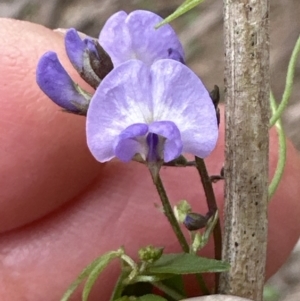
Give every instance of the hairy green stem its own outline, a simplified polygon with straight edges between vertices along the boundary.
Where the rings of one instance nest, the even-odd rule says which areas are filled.
[[[285,134],[282,125],[281,118],[279,118],[276,122],[275,124],[278,135],[278,145],[279,143],[278,152],[278,160],[275,172],[271,182],[269,185],[268,191],[269,197],[269,202],[277,189],[283,175],[284,170],[286,162],[286,143]],[[270,102],[273,115],[274,113],[278,111],[277,108],[276,102],[273,94],[271,90],[270,97]]]
[[[182,249],[185,253],[189,253],[189,246],[185,238],[177,221],[167,195],[161,179],[159,174],[156,174],[149,169],[155,186],[160,197],[163,206],[164,212],[180,244]]]
[[[174,214],[173,210],[171,206],[165,190],[161,179],[159,173],[158,173],[150,168],[149,169],[150,173],[152,177],[153,181],[161,200],[163,206],[164,212],[180,244],[182,249],[185,253],[189,253],[189,246],[183,234]],[[197,274],[196,277],[199,285],[201,289],[204,294],[209,294],[209,290],[208,290],[201,274]]]
[[[196,167],[200,176],[201,180],[204,190],[206,198],[208,208],[211,213],[214,213],[218,210],[217,205],[212,185],[212,183],[208,174],[205,163],[203,159],[198,157],[195,157]],[[214,243],[215,259],[216,259],[220,260],[222,256],[222,234],[221,227],[219,219],[218,220],[213,231]],[[216,288],[218,287],[219,279],[219,274],[217,273],[215,274]]]
[[[273,114],[270,120],[270,127],[272,127],[281,116],[288,103],[290,96],[292,92],[293,83],[296,66],[298,55],[299,57],[300,49],[300,36],[299,36],[294,48],[289,62],[286,80],[286,83],[282,99],[275,113],[273,111]]]

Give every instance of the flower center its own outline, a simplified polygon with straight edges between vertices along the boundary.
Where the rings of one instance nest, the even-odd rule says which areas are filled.
[[[146,160],[149,162],[155,162],[162,161],[163,159],[163,149],[165,138],[154,133],[148,133],[146,140],[148,147],[148,151]]]

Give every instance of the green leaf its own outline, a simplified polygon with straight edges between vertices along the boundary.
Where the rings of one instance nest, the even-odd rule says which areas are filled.
[[[175,11],[175,12],[170,15],[161,22],[155,26],[156,29],[168,23],[169,23],[177,18],[190,10],[199,4],[205,1],[203,0],[185,0]]]
[[[163,284],[172,289],[183,296],[186,296],[186,293],[184,288],[183,279],[181,275],[176,275],[172,277],[161,281]]]
[[[153,294],[149,294],[138,298],[137,301],[167,301],[166,299],[160,296],[158,296]]]
[[[84,269],[77,278],[69,287],[63,296],[60,301],[67,301],[83,280],[88,277],[88,276],[101,259],[101,257],[100,257],[98,258],[97,258],[92,262],[85,268]]]
[[[118,257],[123,253],[123,249],[118,249],[120,250],[109,252],[103,255],[98,259],[97,264],[95,264],[93,268],[90,272],[87,280],[84,287],[82,295],[82,301],[87,301],[91,290],[95,282],[100,274],[110,262],[114,259]]]
[[[229,268],[229,264],[225,262],[220,261],[201,257],[191,254],[185,253],[179,254],[165,254],[148,268],[147,271],[152,274],[162,274],[160,273],[169,274],[192,274],[197,273],[220,272],[227,271]]]

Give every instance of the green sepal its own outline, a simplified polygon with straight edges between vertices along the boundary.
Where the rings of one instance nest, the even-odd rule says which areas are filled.
[[[161,22],[156,25],[155,27],[156,29],[168,23],[169,23],[177,18],[190,10],[199,4],[205,1],[203,0],[185,0],[175,11],[175,12],[170,15]]]
[[[183,223],[186,217],[186,215],[192,211],[191,205],[185,200],[181,200],[177,205],[175,205],[173,210],[176,218],[179,223]]]
[[[147,272],[153,274],[185,274],[208,273],[223,272],[228,270],[230,266],[228,263],[222,261],[201,257],[192,254],[184,253],[179,254],[165,254],[161,256],[158,260],[148,267]]]

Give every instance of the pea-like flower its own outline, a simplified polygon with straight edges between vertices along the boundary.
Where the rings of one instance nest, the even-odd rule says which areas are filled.
[[[113,69],[103,80],[91,100],[87,116],[87,140],[89,148],[96,159],[101,162],[106,162],[116,157],[125,162],[130,161],[135,155],[139,155],[149,163],[156,163],[168,162],[177,158],[182,153],[189,153],[202,158],[208,156],[215,147],[218,136],[218,127],[215,109],[208,92],[199,78],[189,68],[177,61],[170,59],[163,59],[155,62],[150,66],[138,60],[130,60]]]
[[[169,58],[184,62],[184,53],[183,48],[173,28],[168,24],[164,25],[157,29],[154,29],[156,25],[163,20],[161,17],[149,11],[137,10],[129,14],[123,11],[117,12],[108,19],[103,28],[98,39],[100,44],[110,56],[115,67],[128,60],[133,59],[138,59],[149,65],[160,59],[165,59]]]

